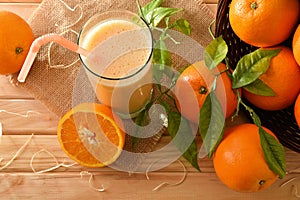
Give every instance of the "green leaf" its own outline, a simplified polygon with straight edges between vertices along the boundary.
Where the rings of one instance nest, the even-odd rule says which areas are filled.
[[[142,10],[144,14],[146,14],[150,12],[156,8],[160,6],[161,6],[161,5],[163,2],[163,0],[153,0],[149,2],[149,3],[142,7]]]
[[[166,44],[163,40],[158,40],[155,44],[154,48],[153,57],[153,63],[160,64],[162,64],[166,66],[170,66],[172,65],[172,61],[170,52],[168,50]]]
[[[172,61],[170,52],[169,52],[165,43],[163,40],[158,40],[155,44],[153,52],[153,73],[154,79],[158,81],[161,80],[164,71],[166,66],[171,67],[172,65]]]
[[[146,21],[149,25],[150,23],[151,17],[148,21],[145,16],[149,15],[150,12],[153,12],[154,9],[160,6],[163,2],[163,0],[153,0],[149,2],[149,3],[142,7],[141,6],[139,0],[138,0],[138,4],[141,9],[139,14],[144,18],[145,18]]]
[[[200,108],[199,129],[200,133],[203,140],[203,145],[205,146],[206,154],[207,152],[209,159],[212,156],[217,146],[221,140],[222,139],[225,127],[225,118],[219,101],[215,93],[211,92],[206,98],[204,103],[201,109]]]
[[[156,41],[154,46],[152,63],[153,61],[153,76],[156,81],[160,81],[164,74],[165,75],[171,77],[172,83],[173,84],[179,75],[174,73],[174,70],[170,67],[172,67],[172,61],[170,52],[168,50],[164,40],[171,36],[166,35],[166,32],[169,28],[170,17],[183,9],[160,7],[163,1],[164,0],[153,0],[145,6],[141,7],[139,0],[137,0],[139,8],[139,13],[144,19],[152,28],[157,26],[159,24],[165,19],[166,25],[168,27],[158,30],[162,30],[159,40]],[[172,138],[172,141],[176,146],[183,154],[182,156],[192,164],[196,169],[200,171],[198,164],[197,145],[194,139],[193,132],[190,126],[188,121],[179,114],[179,112],[174,112],[174,108],[166,102],[162,100],[162,98],[168,96],[172,101],[176,101],[167,92],[163,91],[162,92],[162,88],[159,84],[158,87],[160,94],[156,100],[162,105],[163,105],[169,114],[168,117],[168,130]],[[173,27],[178,29],[184,33],[190,34],[191,28],[189,24],[186,20],[181,19],[176,21],[172,25]],[[136,124],[143,124],[144,120],[147,116],[145,111],[145,113],[140,113],[136,120]]]
[[[275,96],[275,94],[273,90],[261,80],[260,79],[256,79],[256,80],[248,85],[244,86],[243,88],[249,92],[251,92],[251,93],[263,96]]]
[[[194,139],[186,151],[186,144],[187,146],[186,138],[195,137],[192,135],[192,131],[187,120],[180,115],[179,113],[175,112],[171,112],[169,113],[168,114],[168,131],[172,139],[172,141],[176,146],[183,154],[182,156],[195,168],[199,171],[200,171],[200,167],[198,165],[197,147],[196,142]],[[180,134],[180,137],[176,136],[178,135],[176,134]],[[177,140],[175,140],[175,135],[176,137]]]
[[[258,115],[252,110],[250,113],[252,119],[254,124],[259,127],[261,126],[261,121]]]
[[[211,70],[220,64],[226,57],[228,51],[228,47],[226,43],[223,39],[222,36],[218,36],[220,37],[214,39],[205,49],[204,54],[204,60],[207,67]]]
[[[151,23],[153,27],[155,27],[166,17],[168,17],[174,15],[174,14],[179,12],[183,10],[182,9],[174,8],[158,7],[156,8],[145,15],[145,17],[148,22],[149,19],[150,25]]]
[[[176,28],[183,33],[187,35],[190,35],[191,33],[191,27],[188,21],[184,19],[178,19],[180,20],[176,20],[170,27],[171,28],[175,27]]]
[[[271,58],[277,55],[280,51],[281,50],[273,50],[259,49],[242,57],[237,64],[236,68],[232,74],[233,78],[232,85],[233,88],[239,88],[247,85],[253,82],[257,79],[268,70],[270,64]]]
[[[261,126],[261,121],[259,117],[252,108],[245,104],[242,100],[240,96],[238,97],[239,99],[239,104],[243,105],[245,109],[249,112],[250,116],[252,119],[255,125],[259,127]],[[238,107],[237,109],[239,109]],[[239,105],[238,106],[239,108]]]
[[[184,152],[182,156],[196,169],[199,171],[201,171],[199,166],[198,163],[198,162],[197,145],[195,139],[190,145],[188,149]],[[187,136],[190,137],[192,136]]]
[[[283,178],[286,174],[286,162],[285,151],[283,145],[278,142],[273,136],[269,134],[261,127],[259,127],[259,130],[261,145],[263,149],[264,155],[270,169],[280,177],[278,178]]]
[[[169,104],[165,103],[161,104],[165,107],[167,114],[168,112],[168,131],[172,139],[172,141],[176,146],[183,154],[182,156],[196,169],[200,172],[200,168],[198,164],[197,147],[197,145],[195,139],[192,140],[192,143],[190,140],[196,136],[192,136],[192,130],[189,124],[188,120],[187,120],[181,116],[178,112],[174,112]],[[187,145],[189,145],[188,149]]]
[[[137,125],[134,131],[134,136],[132,136],[132,147],[135,147],[138,142],[139,142],[140,138],[139,136],[141,136],[142,132],[142,127],[147,125],[148,123],[147,119],[148,115],[148,111],[151,106],[154,103],[150,102],[145,106],[145,109],[141,111],[135,119],[135,124]]]

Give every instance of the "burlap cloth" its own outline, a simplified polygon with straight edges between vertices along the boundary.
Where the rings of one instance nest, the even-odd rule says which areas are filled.
[[[83,91],[85,96],[87,91],[92,91],[89,85],[84,84],[79,81],[78,74],[81,69],[81,64],[78,58],[78,55],[54,44],[48,44],[41,48],[28,76],[25,83],[17,83],[16,79],[17,75],[13,75],[13,80],[19,87],[23,88],[32,94],[35,98],[39,100],[51,111],[60,117],[70,109],[76,102],[75,96],[82,96],[81,91]],[[49,33],[58,33],[75,42],[82,26],[89,18],[95,14],[112,9],[126,9],[137,13],[137,9],[136,0],[126,0],[122,1],[114,0],[44,0],[29,20],[31,26],[36,37]],[[211,40],[208,30],[209,25],[214,18],[213,13],[208,9],[207,5],[200,0],[165,0],[164,6],[176,8],[182,8],[185,10],[177,16],[184,18],[190,22],[192,29],[192,33],[191,37],[203,46],[206,46]],[[141,140],[137,148],[138,152],[150,151],[159,139],[159,136]],[[144,5],[150,1],[141,0],[141,4]],[[78,89],[74,90],[75,84]],[[81,97],[82,102],[85,97]]]

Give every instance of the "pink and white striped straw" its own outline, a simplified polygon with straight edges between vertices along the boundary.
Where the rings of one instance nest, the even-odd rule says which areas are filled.
[[[58,34],[53,33],[49,33],[41,36],[35,39],[31,45],[30,49],[22,67],[19,74],[17,78],[19,82],[25,82],[27,76],[35,59],[38,52],[42,45],[44,45],[50,42],[54,42],[72,51],[87,57],[89,53],[90,52],[82,48],[75,43],[65,38]]]

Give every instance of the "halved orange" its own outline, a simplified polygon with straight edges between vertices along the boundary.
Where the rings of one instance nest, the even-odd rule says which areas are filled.
[[[125,141],[125,135],[122,121],[118,116],[113,114],[112,109],[102,104],[92,103],[83,103],[76,106],[66,113],[59,121],[57,132],[58,139],[62,149],[71,159],[84,166],[91,167],[102,167],[113,163],[121,155]]]

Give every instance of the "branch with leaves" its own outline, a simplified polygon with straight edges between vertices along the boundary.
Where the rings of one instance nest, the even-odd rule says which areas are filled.
[[[275,172],[282,179],[286,173],[286,163],[284,147],[272,136],[267,133],[262,127],[261,121],[258,115],[254,111],[254,110],[243,102],[239,89],[242,88],[255,94],[267,96],[274,96],[273,90],[266,85],[263,81],[259,79],[261,75],[265,73],[269,68],[271,59],[279,53],[281,49],[270,50],[258,49],[242,57],[234,68],[232,75],[230,72],[230,67],[227,61],[228,46],[221,36],[214,39],[205,49],[204,59],[207,67],[212,70],[224,61],[227,65],[227,72],[232,80],[232,89],[236,89],[238,101],[236,112],[232,119],[232,120],[238,115],[240,110],[239,107],[242,106],[249,112],[254,124],[258,127],[261,144],[267,163],[271,170]],[[205,102],[200,111],[199,129],[204,140],[204,145],[208,146],[207,150],[209,156],[211,156],[222,138],[223,134],[219,134],[221,130],[223,133],[225,126],[225,122],[221,120],[216,120],[218,123],[213,124],[211,129],[208,129],[207,119],[216,118],[222,119],[222,111],[213,89],[211,93],[207,98],[208,103]],[[218,127],[222,127],[222,130],[218,129]]]
[[[175,104],[175,100],[173,96],[168,93],[174,86],[179,75],[170,70],[173,66],[171,54],[167,47],[165,40],[169,39],[176,44],[177,42],[168,34],[168,30],[175,29],[186,35],[190,35],[191,31],[191,27],[188,21],[184,19],[178,19],[172,22],[171,19],[174,15],[184,10],[183,9],[175,8],[162,7],[163,0],[153,0],[144,6],[142,6],[138,0],[137,2],[139,10],[139,14],[148,24],[153,31],[160,32],[159,38],[155,41],[152,61],[153,67],[153,77],[156,82],[159,83],[164,75],[168,76],[171,80],[169,87],[167,89],[163,89],[160,84],[156,84],[160,94],[154,99],[147,104],[145,109],[136,117],[135,122],[137,125],[136,135],[140,135],[139,131],[141,130],[137,127],[144,127],[148,122],[147,118],[149,110],[154,103],[158,103],[163,106],[168,114],[168,123],[167,130],[173,140],[179,131],[188,134],[192,133],[188,120],[182,117],[176,106],[172,106],[163,100],[165,97]],[[194,139],[187,149],[182,141],[176,141],[172,140],[178,149],[183,153],[183,157],[195,168],[200,171],[198,164],[197,149],[197,145]],[[133,139],[133,146],[139,141],[138,136]]]
[[[222,37],[214,38],[206,48],[204,54],[204,60],[207,67],[211,70],[215,68],[222,62],[226,63],[227,69],[219,74],[215,74],[215,81],[200,111],[199,128],[208,157],[212,157],[215,150],[222,139],[225,128],[225,118],[220,103],[216,94],[215,95],[216,80],[221,73],[226,73],[232,80],[232,88],[236,89],[238,101],[236,112],[232,119],[239,115],[241,105],[248,111],[259,131],[261,143],[266,160],[271,170],[278,174],[280,178],[284,177],[286,172],[286,165],[284,148],[275,138],[271,136],[263,129],[258,115],[247,105],[243,101],[239,92],[240,87],[244,89],[259,95],[272,96],[275,92],[258,78],[267,71],[271,59],[278,54],[280,50],[266,50],[260,49],[244,56],[240,60],[232,73],[227,59],[228,47]],[[168,114],[168,132],[173,140],[178,133],[179,129],[186,134],[192,133],[188,120],[181,116],[175,103],[174,104],[175,108],[163,100],[164,96],[174,102],[176,100],[169,94],[170,88],[174,87],[179,74],[170,73],[169,68],[173,66],[171,55],[164,40],[169,39],[176,43],[171,36],[167,35],[169,30],[174,28],[187,35],[191,34],[191,25],[184,19],[180,19],[170,23],[172,17],[183,9],[162,7],[163,0],[153,0],[142,7],[139,1],[137,1],[140,16],[148,23],[152,30],[156,30],[161,33],[159,37],[155,42],[153,54],[153,77],[159,83],[164,74],[172,79],[171,84],[168,89],[164,90],[158,83],[159,96],[147,104],[145,109],[137,117],[135,121],[138,126],[145,126],[147,123],[147,114],[149,110],[154,103],[158,103],[163,106]],[[183,156],[193,166],[200,171],[198,164],[198,158],[197,145],[195,139],[186,150],[180,142],[174,142],[178,149],[183,152]],[[138,140],[138,138],[133,138],[133,146]],[[214,123],[210,123],[213,118]],[[163,23],[165,27],[161,28]]]

